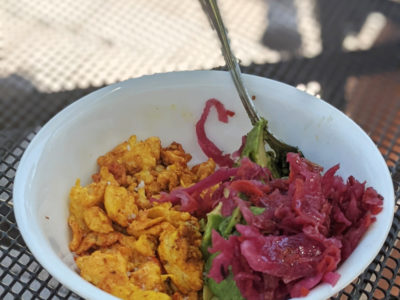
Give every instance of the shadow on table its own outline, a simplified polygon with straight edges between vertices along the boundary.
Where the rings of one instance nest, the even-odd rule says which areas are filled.
[[[267,20],[268,26],[262,37],[262,43],[266,46],[290,57],[289,59],[273,64],[252,64],[248,67],[244,68],[244,72],[271,78],[296,86],[314,81],[319,83],[322,98],[342,110],[346,108],[346,86],[349,78],[382,73],[398,70],[400,66],[400,3],[392,1],[384,1],[364,0],[360,6],[360,0],[339,0],[335,1],[323,0],[313,2],[315,6],[311,10],[318,22],[322,47],[322,52],[317,56],[310,58],[300,57],[299,52],[301,45],[301,38],[296,7],[297,3],[293,0],[267,0],[268,10]],[[380,14],[387,23],[369,49],[354,51],[344,50],[343,42],[348,34],[358,34],[362,31],[367,19],[373,14]]]

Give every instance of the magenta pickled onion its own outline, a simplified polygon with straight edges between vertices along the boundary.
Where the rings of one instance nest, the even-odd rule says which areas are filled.
[[[227,240],[213,231],[211,253],[217,253],[208,276],[218,281],[223,280],[230,265],[237,286],[245,299],[286,299],[290,296],[295,297],[306,296],[312,288],[321,282],[326,282],[334,286],[341,276],[336,272],[338,265],[351,254],[364,234],[375,219],[374,215],[380,212],[383,202],[382,198],[373,188],[365,188],[365,184],[359,182],[352,177],[348,178],[347,182],[335,174],[339,167],[335,166],[321,176],[322,168],[291,152],[288,156],[290,167],[290,178],[272,179],[264,169],[247,159],[242,160],[236,174],[229,182],[225,182],[223,187],[228,194],[218,194],[223,205],[231,214],[234,207],[238,207],[247,225],[236,224],[237,235],[231,235]],[[255,215],[250,208],[254,205],[264,209]]]
[[[169,193],[162,192],[160,199],[152,198],[149,201],[162,202],[170,202],[173,204],[181,206],[181,210],[192,213],[199,217],[203,217],[207,213],[215,207],[214,203],[219,200],[217,198],[214,202],[209,193],[205,193],[204,197],[200,197],[200,193],[216,185],[228,180],[238,172],[238,168],[220,168],[209,176],[189,187],[185,188],[176,188]],[[210,199],[206,199],[207,195]]]
[[[207,251],[217,254],[213,258],[208,277],[220,282],[231,273],[238,289],[243,297],[250,300],[282,300],[290,297],[305,297],[318,283],[325,282],[335,286],[341,275],[336,272],[338,267],[353,251],[371,224],[376,220],[375,216],[382,210],[383,198],[373,189],[351,176],[345,181],[336,174],[340,165],[333,166],[323,174],[323,168],[295,153],[288,153],[287,158],[290,167],[289,178],[272,179],[270,170],[255,163],[246,157],[239,158],[245,142],[244,136],[240,149],[231,155],[223,153],[207,136],[205,130],[205,123],[212,107],[216,108],[219,120],[226,123],[234,113],[226,109],[222,103],[215,99],[209,99],[206,104],[200,119],[195,126],[199,144],[204,153],[222,167],[210,176],[187,188],[178,188],[167,194],[162,192],[160,200],[152,199],[161,202],[169,201],[180,206],[180,210],[189,212],[198,217],[204,217],[221,202],[221,215],[226,218],[238,207],[241,215],[241,223],[236,224],[233,233],[225,238],[214,229],[211,235],[211,246]],[[240,165],[236,168],[231,168],[235,162]]]
[[[341,276],[336,272],[327,272],[323,277],[323,281],[332,285],[332,286],[336,285],[337,281],[339,280]]]
[[[303,297],[308,295],[310,289],[314,287],[320,282],[322,278],[322,274],[319,273],[315,275],[307,278],[302,279],[298,282],[291,288],[290,293],[291,297]]]
[[[213,98],[207,101],[205,107],[201,116],[199,120],[196,125],[196,132],[199,145],[203,151],[207,156],[212,158],[219,166],[223,166],[232,167],[234,162],[233,161],[229,154],[224,154],[207,136],[205,130],[205,123],[212,106],[216,107],[217,112],[219,121],[226,123],[228,122],[228,117],[232,117],[234,114],[234,112],[226,109],[224,105],[218,100]]]
[[[221,282],[229,273],[228,266],[232,264],[235,258],[235,251],[232,251],[236,248],[240,246],[236,236],[230,236],[228,240],[226,240],[222,237],[214,230],[212,232],[212,243],[213,247],[208,249],[210,253],[219,253],[217,257],[214,258],[212,266],[210,270],[209,276],[214,279],[217,283]]]

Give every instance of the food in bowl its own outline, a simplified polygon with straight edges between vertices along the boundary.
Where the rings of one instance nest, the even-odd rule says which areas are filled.
[[[131,152],[136,143],[125,142],[103,157],[99,157],[100,172],[93,177],[96,182],[84,189],[78,183],[71,191],[70,217],[69,223],[74,233],[70,248],[78,254],[77,263],[83,277],[107,291],[122,298],[139,297],[176,297],[197,298],[202,287],[203,259],[205,263],[205,269],[203,297],[226,299],[282,299],[307,295],[311,288],[323,281],[335,284],[339,277],[335,271],[338,265],[349,256],[374,219],[373,215],[380,212],[383,199],[375,190],[350,177],[346,183],[335,174],[337,165],[322,175],[322,168],[293,152],[287,155],[288,165],[282,162],[281,144],[275,145],[275,152],[266,152],[263,144],[266,123],[263,119],[248,133],[242,148],[232,156],[223,153],[206,137],[204,126],[210,107],[215,105],[223,122],[234,113],[225,109],[216,99],[207,102],[206,108],[196,127],[200,145],[210,157],[208,161],[180,174],[192,173],[188,180],[176,175],[181,180],[161,184],[157,179],[168,167],[168,158],[164,161],[160,146],[148,148],[154,150]],[[172,160],[187,163],[189,156],[174,142]],[[154,173],[142,168],[148,166],[147,153],[152,153],[151,165]],[[138,255],[143,244],[153,251]],[[119,234],[109,239],[100,234],[111,235],[116,230]],[[141,196],[128,196],[141,189]],[[214,159],[220,167],[215,173]],[[164,165],[156,169],[161,160]],[[205,173],[199,174],[201,169],[206,169]],[[202,238],[199,232],[202,223]],[[180,274],[184,280],[181,286]],[[166,178],[176,178],[170,174]]]
[[[207,160],[196,141],[193,128],[199,118],[206,98],[215,97],[236,113],[227,124],[219,123],[212,110],[206,124],[207,134],[224,153],[232,153],[240,147],[240,136],[246,135],[251,128],[249,120],[235,91],[229,73],[218,71],[191,71],[159,74],[133,79],[106,87],[88,95],[62,110],[37,133],[25,151],[18,166],[13,187],[14,210],[18,226],[24,240],[35,258],[52,276],[70,290],[86,299],[116,299],[112,295],[101,290],[79,276],[73,256],[68,247],[71,237],[67,222],[68,214],[68,194],[74,182],[80,176],[82,185],[88,185],[92,174],[96,173],[96,158],[105,153],[134,133],[142,140],[150,136],[160,136],[165,146],[175,140],[180,142],[185,150],[192,154],[192,165]],[[349,284],[368,267],[381,248],[391,227],[395,205],[394,190],[389,170],[379,150],[367,134],[349,118],[326,102],[277,81],[251,75],[243,75],[250,91],[257,96],[255,104],[260,113],[268,119],[271,131],[284,140],[299,147],[307,158],[321,165],[326,169],[340,161],[339,173],[344,179],[351,175],[373,187],[384,197],[383,209],[351,255],[338,268],[340,279],[334,287],[324,282],[313,288],[304,300],[326,299],[334,295]]]
[[[148,200],[153,196],[159,195],[160,191],[168,192],[178,186],[187,187],[212,174],[216,166],[212,159],[189,168],[187,164],[192,156],[185,152],[180,144],[174,142],[166,147],[161,147],[160,138],[150,137],[144,141],[137,141],[136,136],[131,136],[128,140],[118,145],[111,151],[97,159],[99,172],[93,175],[93,182],[83,188],[78,180],[70,192],[69,215],[68,222],[72,232],[72,239],[69,245],[70,249],[77,255],[76,262],[82,277],[105,291],[124,299],[170,299],[170,295],[176,299],[197,299],[197,294],[202,288],[203,259],[200,251],[201,235],[198,220],[187,212],[180,211],[169,203],[154,205]]]

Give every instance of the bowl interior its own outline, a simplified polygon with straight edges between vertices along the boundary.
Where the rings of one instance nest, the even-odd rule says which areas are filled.
[[[207,159],[198,147],[194,126],[200,116],[206,99],[217,98],[237,114],[226,124],[218,123],[215,111],[210,114],[206,129],[209,136],[223,151],[232,152],[240,146],[241,138],[250,128],[250,123],[237,95],[228,73],[213,71],[169,73],[143,77],[112,85],[89,95],[74,103],[58,114],[42,128],[26,150],[18,168],[14,185],[14,204],[18,225],[26,243],[39,262],[58,280],[83,297],[91,299],[115,299],[85,281],[77,275],[73,257],[68,248],[70,233],[67,225],[68,207],[68,193],[78,177],[85,184],[89,183],[91,174],[96,171],[96,159],[133,134],[142,139],[151,136],[159,136],[164,146],[175,140],[193,155],[192,164]],[[363,271],[377,254],[385,239],[392,222],[394,206],[393,186],[386,164],[377,148],[367,135],[352,121],[343,114],[323,101],[282,83],[254,76],[245,76],[245,81],[251,94],[256,96],[255,104],[263,116],[269,120],[270,129],[280,138],[291,144],[299,146],[307,158],[327,168],[340,163],[340,176],[354,175],[358,180],[366,182],[384,196],[384,209],[354,252],[340,268],[341,278],[335,287],[322,283],[310,293],[307,299],[325,299],[342,289],[356,276]]]

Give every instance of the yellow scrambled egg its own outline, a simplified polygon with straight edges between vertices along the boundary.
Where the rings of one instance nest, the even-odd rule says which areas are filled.
[[[180,144],[174,142],[166,148],[162,148],[159,138],[151,137],[143,141],[138,141],[134,135],[129,140],[120,144],[111,151],[97,159],[100,171],[92,176],[93,182],[86,186],[81,186],[79,178],[70,191],[69,216],[68,222],[72,232],[72,238],[69,245],[71,251],[76,254],[76,263],[82,277],[105,291],[123,299],[198,299],[202,284],[203,261],[200,249],[201,237],[198,219],[168,203],[159,204],[148,199],[159,196],[160,192],[168,192],[177,187],[187,187],[210,175],[215,169],[215,164],[212,159],[191,168],[187,165],[192,156],[185,152]]]

